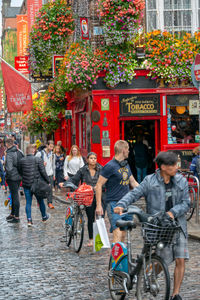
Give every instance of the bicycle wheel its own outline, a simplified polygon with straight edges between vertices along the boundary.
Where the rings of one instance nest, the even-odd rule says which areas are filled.
[[[188,222],[192,217],[196,206],[196,194],[195,189],[191,186],[189,186],[189,190],[190,202],[191,200],[190,204],[190,208],[186,214],[186,218]]]
[[[72,226],[68,224],[65,224],[65,235],[66,243],[67,247],[69,247],[71,243],[72,237],[72,228],[73,224]]]
[[[168,269],[166,265],[162,259],[160,257],[156,256],[152,256],[151,261],[147,258],[146,265],[146,270],[144,270],[143,264],[139,272],[137,281],[136,292],[137,300],[168,300],[170,295],[170,277]],[[146,276],[143,275],[146,274]]]
[[[74,222],[74,248],[77,253],[80,251],[82,246],[84,234],[84,217],[81,211],[80,211],[75,215]]]
[[[115,276],[117,275],[110,276],[112,273],[112,261],[110,257],[109,266],[109,272],[108,281],[109,291],[112,299],[115,300],[121,300],[125,299],[126,294],[122,285],[122,278],[119,276]]]

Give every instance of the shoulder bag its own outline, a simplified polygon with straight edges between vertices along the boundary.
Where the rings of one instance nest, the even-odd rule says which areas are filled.
[[[34,175],[34,179],[33,183],[31,187],[31,191],[36,197],[37,198],[43,198],[41,199],[47,198],[51,191],[51,188],[49,184],[44,180],[40,177],[37,178],[36,175],[36,170],[37,162],[35,158]]]

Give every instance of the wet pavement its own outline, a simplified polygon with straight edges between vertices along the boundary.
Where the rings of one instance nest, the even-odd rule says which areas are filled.
[[[73,251],[73,247],[67,248],[63,239],[64,229],[63,225],[65,217],[66,204],[55,200],[55,210],[46,209],[50,215],[50,220],[46,223],[42,223],[40,212],[34,200],[33,203],[32,216],[34,225],[31,229],[27,227],[25,212],[25,200],[21,196],[21,220],[20,224],[8,224],[5,219],[9,212],[9,208],[4,206],[4,193],[0,193],[0,199],[0,266],[0,300],[10,299],[14,300],[45,299],[61,300],[68,299],[101,300],[110,299],[107,282],[107,268],[109,257],[109,250],[104,250],[94,254],[91,248],[86,247],[87,239],[87,230],[85,235],[83,247],[78,255]],[[200,300],[200,242],[197,240],[190,239],[189,244],[190,256],[191,258],[186,267],[186,272],[181,292],[183,300]],[[134,252],[139,253],[142,243],[139,227],[133,237],[133,244]],[[170,267],[171,276],[174,268]]]

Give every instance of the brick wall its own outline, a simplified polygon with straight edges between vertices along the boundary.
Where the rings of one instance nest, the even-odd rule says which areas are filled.
[[[94,27],[100,27],[100,23],[99,19],[97,15],[97,1],[95,0],[73,0],[72,2],[72,6],[75,17],[75,26],[76,24],[74,36],[74,41],[81,39],[82,39],[81,33],[80,22],[80,17],[87,17],[88,19],[89,27],[90,41],[94,49],[98,46],[102,39],[102,36],[96,35],[94,35]]]

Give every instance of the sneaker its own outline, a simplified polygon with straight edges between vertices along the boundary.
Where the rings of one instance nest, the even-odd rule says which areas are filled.
[[[50,204],[49,202],[48,206],[50,209],[54,209],[54,207],[51,202]]]
[[[48,216],[50,215],[46,215],[46,217],[43,217],[42,220],[44,223],[48,221],[50,217]]]
[[[13,219],[15,217],[11,215],[8,215],[6,218],[7,221]]]
[[[176,295],[175,296],[170,298],[170,300],[182,300],[182,297],[178,294]]]
[[[32,224],[32,220],[28,220],[27,226],[30,227],[32,227],[33,223]]]
[[[6,220],[10,223],[19,223],[20,221],[21,220],[14,217],[12,219]]]

